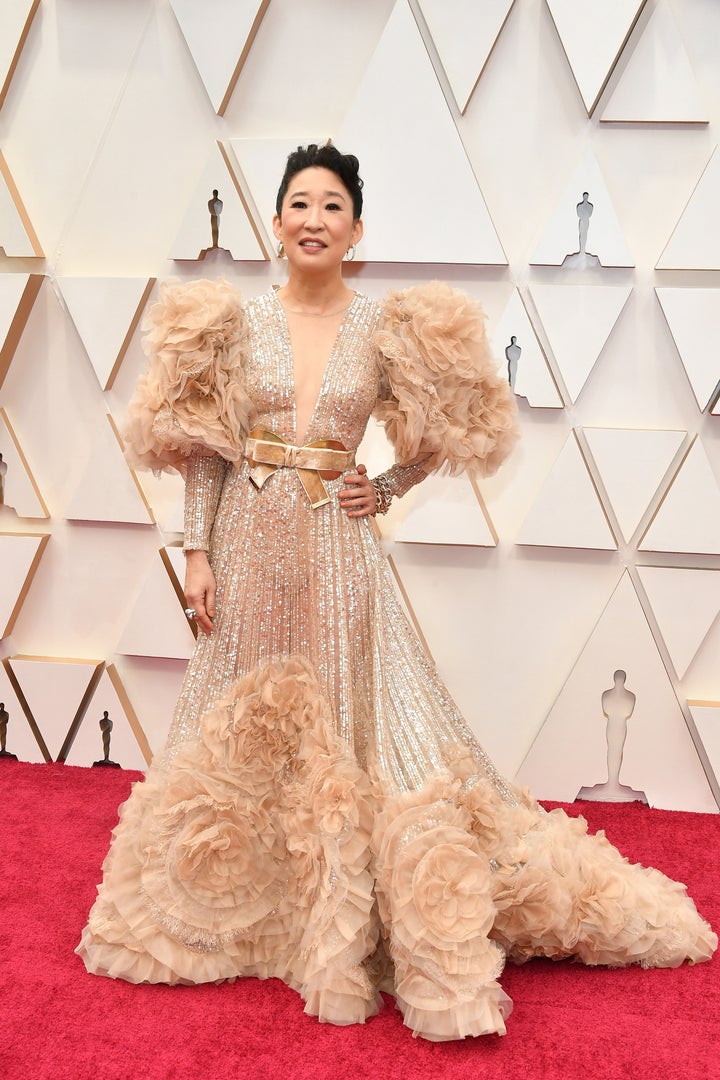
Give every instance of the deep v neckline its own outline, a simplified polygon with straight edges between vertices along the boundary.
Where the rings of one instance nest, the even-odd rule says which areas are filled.
[[[287,315],[278,296],[278,287],[274,287],[272,292],[281,322],[286,347],[285,352],[289,366],[288,378],[292,391],[293,435],[296,445],[304,445],[310,436],[321,404],[326,394],[332,371],[344,337],[349,318],[359,298],[359,294],[355,291],[343,315],[325,363],[317,393],[301,443],[297,423],[297,388],[295,374],[294,352]]]

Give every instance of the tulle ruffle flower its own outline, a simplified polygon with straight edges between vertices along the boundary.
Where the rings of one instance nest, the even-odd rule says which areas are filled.
[[[381,356],[385,384],[375,415],[383,422],[399,461],[405,465],[420,459],[429,473],[444,466],[453,475],[467,469],[485,476],[494,473],[513,447],[519,433],[515,402],[507,380],[498,373],[484,329],[484,315],[474,300],[443,283],[435,282],[389,293],[383,305],[381,327],[374,337]]]
[[[192,895],[209,900],[223,895],[226,904],[251,905],[256,908],[270,885],[278,879],[285,846],[266,811],[251,804],[243,806],[241,816],[234,805],[204,804],[204,800],[197,800],[185,810],[183,825],[171,843],[178,878]]]
[[[298,657],[271,662],[246,674],[231,689],[203,718],[201,738],[215,762],[223,768],[238,774],[238,779],[245,789],[259,794],[283,768],[292,767],[298,751],[302,734],[324,717],[327,708],[309,664]]]
[[[476,934],[487,932],[492,922],[492,915],[488,918],[490,894],[488,865],[486,860],[470,849],[464,838],[462,843],[441,843],[426,852],[416,867],[413,876],[413,900],[421,920],[429,932],[439,938],[464,942]]]
[[[355,794],[356,778],[350,775],[339,775],[336,768],[311,782],[310,791],[312,813],[322,833],[331,837],[338,837],[347,826],[356,827],[359,819],[357,801]]]

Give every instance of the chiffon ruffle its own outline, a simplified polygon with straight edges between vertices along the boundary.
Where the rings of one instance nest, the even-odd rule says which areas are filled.
[[[709,959],[718,941],[681,886],[656,871],[629,864],[602,835],[588,836],[586,823],[557,810],[547,814],[526,795],[513,805],[506,802],[469,756],[435,775],[417,792],[384,792],[358,764],[351,750],[332,730],[328,708],[310,664],[299,656],[264,664],[243,677],[204,715],[200,738],[181,749],[167,769],[154,766],[124,806],[104,868],[104,880],[77,951],[90,971],[135,982],[200,983],[246,976],[279,977],[302,994],[308,1013],[335,1024],[361,1022],[378,1010],[380,989],[391,989],[413,1033],[435,1041],[503,1031],[512,1004],[497,982],[507,956],[521,962],[533,956],[575,957],[589,964],[672,966]]]
[[[515,402],[506,379],[499,375],[484,329],[484,315],[478,304],[463,293],[439,281],[389,293],[383,304],[380,327],[375,337],[385,378],[385,390],[374,414],[383,423],[401,465],[421,460],[428,473],[443,467],[453,475],[467,469],[485,476],[493,474],[511,451],[519,435]]]
[[[160,472],[174,469],[184,474],[186,459],[192,453],[217,454],[234,463],[240,459],[246,436],[252,425],[253,405],[245,389],[243,372],[250,338],[239,292],[225,281],[198,280],[187,283],[163,284],[160,300],[149,309],[143,324],[144,346],[148,356],[148,370],[139,381],[127,411],[123,434],[130,466]]]

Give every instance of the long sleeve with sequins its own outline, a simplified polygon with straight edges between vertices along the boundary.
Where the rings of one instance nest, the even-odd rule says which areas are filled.
[[[209,550],[210,538],[219,500],[229,463],[223,458],[217,455],[194,454],[187,459],[187,467],[184,511],[185,521],[184,550]]]
[[[408,491],[426,478],[428,474],[421,463],[405,465],[394,464],[384,475],[392,495],[399,498],[405,495]]]

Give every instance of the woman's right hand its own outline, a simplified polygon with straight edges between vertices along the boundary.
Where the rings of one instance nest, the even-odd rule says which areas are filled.
[[[186,570],[184,591],[187,607],[195,610],[195,618],[198,626],[204,633],[209,634],[213,631],[214,627],[216,587],[215,579],[205,551],[201,550],[186,551]]]

